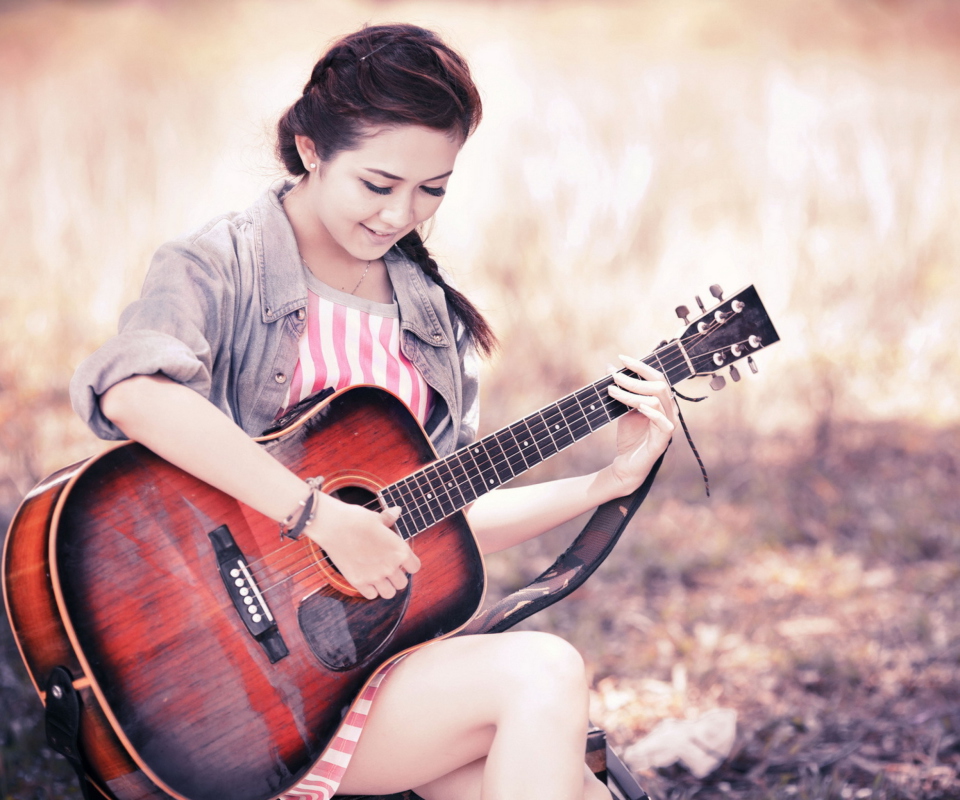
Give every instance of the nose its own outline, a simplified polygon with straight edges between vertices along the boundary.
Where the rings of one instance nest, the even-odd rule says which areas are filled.
[[[379,215],[381,220],[395,230],[403,228],[410,224],[414,216],[414,207],[412,197],[406,192],[396,192],[388,198]]]

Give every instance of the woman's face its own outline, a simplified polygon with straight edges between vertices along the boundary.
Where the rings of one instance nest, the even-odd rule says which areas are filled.
[[[309,138],[297,136],[297,142],[306,165],[317,163],[301,186],[307,205],[319,224],[321,237],[334,255],[343,255],[342,251],[358,260],[368,261],[380,258],[392,245],[418,225],[432,217],[441,203],[462,142],[459,136],[419,126],[384,127],[363,138],[358,149],[342,151],[324,163],[318,161]]]

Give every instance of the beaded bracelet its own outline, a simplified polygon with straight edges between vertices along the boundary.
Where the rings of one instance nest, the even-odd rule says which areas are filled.
[[[302,532],[314,519],[318,502],[318,496],[324,481],[322,475],[311,478],[307,478],[306,482],[310,487],[310,493],[299,504],[298,508],[279,523],[281,536],[294,540],[298,539]]]

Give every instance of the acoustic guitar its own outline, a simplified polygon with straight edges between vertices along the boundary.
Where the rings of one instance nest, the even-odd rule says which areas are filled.
[[[362,688],[382,664],[426,642],[455,633],[478,611],[484,597],[485,571],[477,545],[461,509],[628,411],[606,393],[612,378],[607,376],[445,457],[438,458],[421,426],[397,397],[375,386],[354,387],[328,396],[256,441],[301,477],[324,475],[324,489],[349,502],[404,509],[394,528],[415,550],[423,567],[394,599],[365,600],[342,578],[308,536],[293,541],[280,537],[276,523],[173,466],[137,443],[125,442],[47,477],[25,497],[10,527],[4,551],[3,590],[12,628],[35,687],[46,704],[48,687],[59,699],[64,687],[48,683],[59,666],[81,698],[79,745],[90,781],[103,795],[121,800],[170,797],[192,800],[269,800],[293,786],[314,765]],[[753,286],[721,301],[689,324],[679,338],[658,346],[644,361],[659,370],[672,385],[694,376],[713,375],[716,387],[721,366],[738,379],[735,363],[779,339]]]

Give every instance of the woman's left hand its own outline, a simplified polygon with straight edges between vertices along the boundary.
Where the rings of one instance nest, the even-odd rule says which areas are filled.
[[[614,384],[609,387],[610,396],[637,411],[619,417],[617,433],[617,455],[610,467],[614,478],[626,493],[633,491],[643,482],[658,457],[666,450],[677,424],[677,410],[669,384],[662,374],[641,361],[627,356],[619,356],[625,367],[640,377],[634,378],[620,372],[613,373]]]

